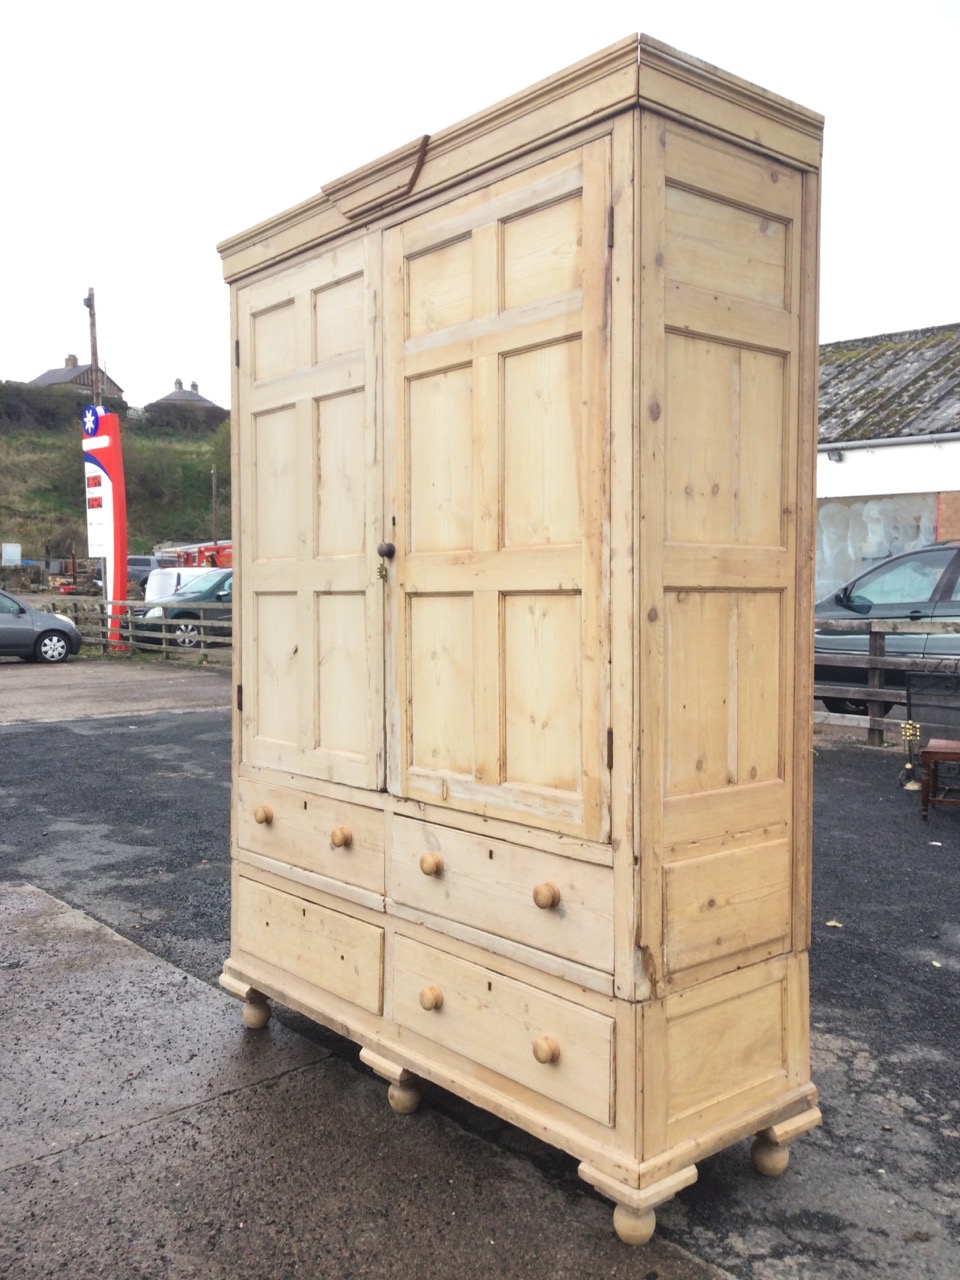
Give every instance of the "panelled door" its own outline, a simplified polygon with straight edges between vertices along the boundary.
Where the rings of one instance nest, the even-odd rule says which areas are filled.
[[[243,660],[242,763],[270,766],[317,778],[369,788],[383,786],[383,585],[377,574],[377,546],[382,510],[381,428],[375,411],[378,327],[376,297],[380,278],[379,237],[366,237],[238,292],[238,326],[240,369],[239,424]]]
[[[398,795],[605,840],[610,829],[607,767],[609,617],[605,566],[608,538],[609,369],[607,291],[610,143],[601,138],[384,233],[384,366],[388,445],[384,538],[397,548],[387,571],[388,624],[388,787]]]

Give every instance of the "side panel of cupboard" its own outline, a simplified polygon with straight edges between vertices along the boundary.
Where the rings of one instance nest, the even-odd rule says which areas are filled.
[[[810,602],[798,598],[798,545],[810,541],[809,475],[797,466],[801,450],[809,449],[809,418],[801,425],[800,360],[815,329],[815,296],[805,264],[805,175],[796,169],[644,112],[638,127],[644,169],[641,202],[640,570],[639,647],[641,778],[638,800],[644,886],[641,935],[661,999],[645,1010],[644,1152],[649,1157],[741,1123],[775,1099],[810,1117],[806,960],[795,923],[806,909],[805,822],[797,826],[795,799],[809,764],[807,683],[796,662]]]
[[[802,289],[803,173],[646,113],[640,125],[645,180],[640,232],[643,263],[640,506],[641,618],[641,861],[659,891],[646,896],[642,931],[664,991],[791,950],[797,847],[793,816],[796,758],[796,684],[798,520],[810,510],[798,487],[799,354],[811,302]]]

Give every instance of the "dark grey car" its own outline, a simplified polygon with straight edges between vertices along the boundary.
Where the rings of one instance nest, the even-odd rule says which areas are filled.
[[[138,644],[163,643],[165,637],[183,650],[198,647],[202,640],[215,643],[229,642],[232,631],[232,569],[212,569],[187,582],[175,595],[155,600],[130,609],[126,625],[134,642]]]
[[[816,605],[815,658],[827,654],[867,654],[869,635],[830,631],[830,621],[876,618],[910,621],[960,621],[960,540],[934,544],[890,557],[865,571]],[[938,657],[960,665],[960,634],[887,634],[884,649],[888,657]],[[815,682],[842,685],[867,684],[867,669],[815,664]],[[827,710],[864,712],[867,704],[843,698],[823,698]],[[905,672],[892,669],[885,671],[885,683],[893,687],[905,687]]]
[[[64,616],[43,611],[24,604],[5,592],[0,591],[0,656],[15,656],[28,661],[35,660],[50,663],[64,662],[69,656],[79,653],[82,642],[80,632],[72,621]]]

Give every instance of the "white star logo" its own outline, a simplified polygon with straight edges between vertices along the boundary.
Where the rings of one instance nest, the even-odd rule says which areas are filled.
[[[91,408],[87,408],[83,418],[83,428],[85,435],[90,436],[96,433],[98,424],[96,412]]]

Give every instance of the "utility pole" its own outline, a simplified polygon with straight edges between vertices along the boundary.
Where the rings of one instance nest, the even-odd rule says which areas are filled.
[[[211,469],[212,493],[212,529],[213,541],[216,546],[218,541],[217,532],[217,469],[215,463]]]
[[[100,372],[99,368],[97,346],[96,317],[94,299],[94,289],[90,286],[87,296],[83,299],[84,305],[89,309],[91,352],[92,378],[92,398],[94,406],[99,406],[101,402]]]

